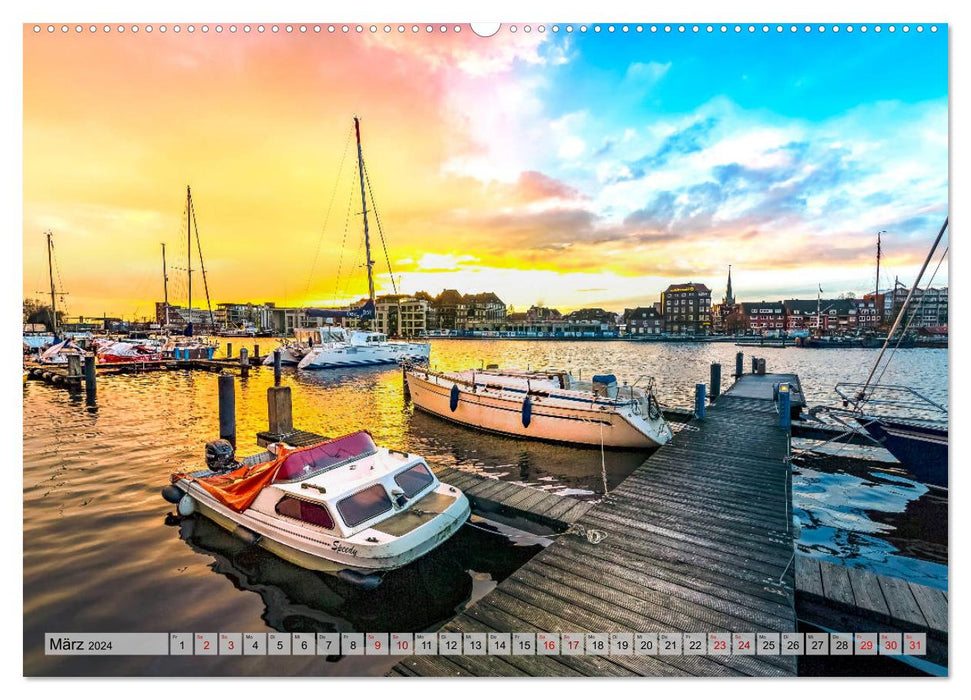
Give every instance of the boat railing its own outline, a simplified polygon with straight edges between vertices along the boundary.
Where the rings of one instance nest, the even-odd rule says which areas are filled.
[[[894,418],[922,422],[946,422],[948,418],[948,409],[911,387],[900,385],[867,385],[863,383],[841,382],[836,385],[835,390],[842,400],[843,411],[861,416],[868,416],[878,418]]]

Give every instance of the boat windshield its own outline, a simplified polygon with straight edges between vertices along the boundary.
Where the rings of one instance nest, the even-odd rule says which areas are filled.
[[[368,431],[359,431],[291,454],[284,459],[274,478],[274,483],[285,483],[299,481],[336,466],[375,453],[377,448]]]

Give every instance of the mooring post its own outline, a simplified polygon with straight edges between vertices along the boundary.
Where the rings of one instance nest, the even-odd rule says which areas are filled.
[[[696,383],[695,402],[695,417],[699,419],[704,419],[706,411],[706,385],[703,383]]]
[[[778,399],[779,425],[787,430],[791,428],[791,416],[790,409],[791,405],[790,388],[789,383],[781,383],[778,388]]]
[[[68,364],[68,378],[79,378],[81,375],[81,355],[72,354],[67,356]]]
[[[274,386],[267,389],[269,432],[276,436],[285,436],[293,432],[291,387],[287,386]]]
[[[752,374],[757,374],[758,372],[758,358],[757,358],[753,356],[752,359],[752,371],[751,369]]]
[[[735,372],[734,376],[736,380],[743,375],[743,366],[744,352],[737,352],[736,355],[735,368]]]
[[[241,377],[248,377],[249,365],[249,360],[248,351],[245,347],[240,349],[240,359]]]
[[[233,352],[232,354],[233,346],[231,342],[227,344],[227,358],[232,358],[233,354]]]
[[[224,371],[218,377],[218,401],[219,423],[219,438],[229,441],[235,449],[236,443],[235,387],[234,375]]]
[[[257,343],[254,346],[253,358],[258,360],[260,356],[260,347]]]
[[[86,401],[90,404],[94,404],[96,397],[96,382],[95,359],[94,355],[87,355],[84,359],[84,377],[86,393]]]
[[[278,349],[273,352],[274,382],[274,386],[280,386],[282,371],[281,351]]]
[[[712,402],[720,396],[721,379],[721,363],[712,363],[710,367],[710,398]]]
[[[766,375],[766,360],[763,358],[759,358],[758,365],[758,375]]]

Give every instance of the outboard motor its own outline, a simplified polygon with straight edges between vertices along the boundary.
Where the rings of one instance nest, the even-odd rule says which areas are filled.
[[[594,375],[592,382],[593,386],[593,390],[596,395],[611,398],[617,398],[618,392],[617,379],[615,375],[611,374],[605,375]]]
[[[235,459],[235,451],[232,445],[229,441],[222,439],[209,441],[205,447],[205,452],[206,464],[209,469],[216,472],[228,471],[236,467],[237,463]]]

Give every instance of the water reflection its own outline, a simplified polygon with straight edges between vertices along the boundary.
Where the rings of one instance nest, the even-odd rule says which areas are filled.
[[[481,597],[542,549],[540,544],[516,544],[497,531],[489,532],[486,525],[465,526],[451,538],[426,556],[406,567],[389,573],[375,591],[362,591],[332,576],[293,565],[259,547],[246,545],[222,528],[203,517],[179,518],[170,515],[165,524],[178,528],[179,535],[194,551],[212,557],[211,570],[224,576],[239,590],[258,593],[266,607],[262,618],[270,628],[283,632],[414,632],[434,629],[450,619],[470,602]]]
[[[801,552],[829,560],[870,569],[878,573],[905,579],[946,590],[948,585],[947,550],[947,490],[928,487],[905,476],[906,472],[878,462],[866,463],[840,456],[803,454],[793,460],[793,512],[800,526],[797,547]]]

